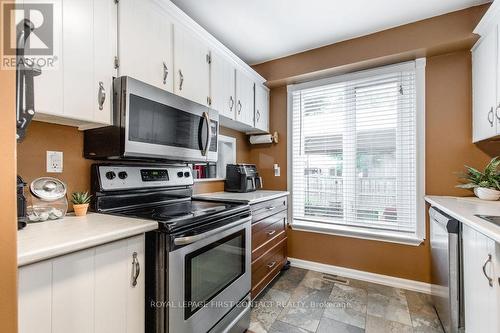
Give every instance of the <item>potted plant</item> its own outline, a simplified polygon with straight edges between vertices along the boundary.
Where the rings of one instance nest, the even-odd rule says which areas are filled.
[[[467,182],[463,184],[457,185],[457,187],[467,189],[472,189],[477,197],[483,200],[487,200],[494,201],[500,199],[500,174],[497,169],[500,165],[500,158],[495,157],[488,163],[483,172],[471,167],[466,166],[466,173],[460,177]]]
[[[72,200],[74,211],[76,216],[86,216],[89,205],[92,196],[87,192],[74,192],[72,195]]]

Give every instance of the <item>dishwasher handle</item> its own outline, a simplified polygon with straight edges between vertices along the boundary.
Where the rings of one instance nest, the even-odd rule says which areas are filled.
[[[431,207],[429,210],[429,215],[432,223],[432,221],[433,221],[447,231],[448,233],[457,234],[459,233],[459,221],[451,217],[445,213],[435,207]]]

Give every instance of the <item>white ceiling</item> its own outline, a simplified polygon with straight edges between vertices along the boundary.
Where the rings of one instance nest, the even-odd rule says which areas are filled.
[[[334,0],[171,0],[180,8],[246,62],[250,64],[255,64],[326,45],[383,30],[393,27],[488,2],[488,0],[350,0],[346,1]]]

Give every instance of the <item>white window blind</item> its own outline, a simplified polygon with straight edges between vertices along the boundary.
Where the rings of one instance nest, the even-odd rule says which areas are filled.
[[[417,235],[418,178],[417,147],[417,91],[415,67],[396,67],[392,70],[372,71],[357,75],[346,75],[328,84],[312,85],[291,91],[291,109],[292,171],[291,180],[293,196],[293,223],[312,222],[326,226],[341,226],[362,231],[401,235],[405,237],[413,237]]]

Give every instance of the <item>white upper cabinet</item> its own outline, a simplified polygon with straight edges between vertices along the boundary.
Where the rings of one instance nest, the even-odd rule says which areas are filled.
[[[173,25],[169,16],[153,1],[135,0],[120,0],[118,5],[119,11],[118,33],[119,39],[119,48],[118,52],[119,72],[119,76],[129,76],[173,93],[173,51],[172,47]]]
[[[262,85],[256,84],[255,87],[255,128],[264,132],[269,132],[269,91],[266,87]]]
[[[472,80],[473,102],[473,142],[477,142],[500,135],[500,59],[499,44],[500,2],[494,2],[490,7],[474,31],[481,36],[472,49]]]
[[[268,89],[263,86],[264,79],[217,40],[197,24],[170,1],[148,0],[49,0],[53,3],[54,23],[54,54],[58,56],[55,68],[42,70],[42,75],[35,77],[35,108],[37,120],[77,126],[81,129],[104,126],[112,124],[112,104],[113,78],[119,76],[129,76],[214,109],[221,115],[221,125],[248,133],[267,132],[269,125]],[[27,0],[17,0],[19,7]],[[46,2],[43,0],[34,0],[29,3]]]
[[[116,73],[113,62],[116,51],[116,6],[113,0],[68,0],[62,1],[56,0],[54,4],[54,14],[55,54],[59,56],[55,69],[42,69],[42,74],[35,78],[35,109],[37,113],[36,119],[78,126],[92,126],[107,125],[111,123],[111,102],[112,78]]]
[[[254,81],[247,74],[240,70],[236,70],[236,110],[235,119],[240,122],[251,127],[254,127]]]
[[[472,71],[473,85],[473,141],[476,142],[495,136],[497,132],[496,106],[497,102],[497,75],[495,74],[497,70],[497,46],[498,42],[497,33],[497,29],[495,26],[494,29],[484,36],[473,49],[472,54],[473,73]]]
[[[211,52],[210,85],[211,107],[219,112],[220,115],[228,118],[234,121],[235,115],[235,68],[228,58],[217,52]]]
[[[207,106],[209,105],[210,98],[209,88],[210,84],[209,77],[210,66],[209,61],[209,55],[210,53],[208,45],[187,28],[177,23],[174,27],[174,68],[175,72],[174,81],[175,85],[174,92],[178,95]]]

